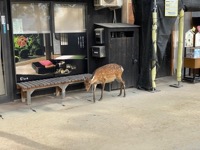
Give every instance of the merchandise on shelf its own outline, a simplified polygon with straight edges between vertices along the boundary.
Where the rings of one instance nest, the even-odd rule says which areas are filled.
[[[196,30],[194,26],[192,29],[188,30],[185,34],[185,47],[193,47],[194,45],[194,40],[195,36],[194,38],[195,34],[195,30]]]
[[[187,49],[186,52],[186,58],[200,58],[200,49]]]

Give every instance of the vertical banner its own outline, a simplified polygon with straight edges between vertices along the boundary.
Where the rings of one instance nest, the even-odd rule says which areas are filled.
[[[174,17],[176,17],[178,14],[178,0],[165,0],[165,16]]]

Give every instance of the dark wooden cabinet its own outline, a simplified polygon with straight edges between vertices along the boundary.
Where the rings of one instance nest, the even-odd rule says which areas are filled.
[[[118,23],[97,23],[96,25],[95,23],[95,28],[103,28],[104,30],[104,43],[101,44],[105,46],[106,57],[104,58],[95,58],[93,59],[98,59],[97,64],[98,67],[110,63],[117,63],[123,66],[124,69],[123,78],[125,80],[126,88],[132,87],[136,87],[137,85],[139,70],[139,26],[135,25],[126,24]],[[116,82],[111,83],[113,84],[108,84],[105,89],[109,91],[112,90],[117,89],[121,86]]]

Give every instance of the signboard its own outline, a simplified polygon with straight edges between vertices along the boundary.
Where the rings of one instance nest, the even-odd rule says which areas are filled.
[[[174,17],[178,15],[178,0],[165,0],[165,16],[169,16]]]

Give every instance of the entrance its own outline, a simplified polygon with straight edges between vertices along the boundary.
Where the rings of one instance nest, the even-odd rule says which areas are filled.
[[[17,82],[40,79],[45,78],[56,76],[62,76],[83,73],[87,72],[87,64],[86,60],[87,54],[87,42],[85,24],[86,8],[85,4],[78,4],[59,2],[12,2],[12,16],[14,47]]]
[[[0,85],[1,83],[0,92],[0,96],[5,95],[6,94],[5,83],[4,71],[4,67],[3,66],[4,62],[3,59],[4,61],[2,54],[3,56],[2,47],[2,26],[3,22],[2,22],[4,18],[3,17],[1,14],[2,18],[1,20],[0,35]],[[0,4],[2,7],[2,1]],[[2,14],[2,9],[0,13]]]
[[[13,98],[13,93],[12,95],[13,90],[13,86],[12,72],[12,68],[10,64],[7,60],[11,60],[11,55],[9,52],[10,49],[8,41],[9,38],[8,37],[9,33],[7,27],[7,19],[6,6],[6,2],[1,0],[0,1],[0,39],[0,103],[11,101]]]

